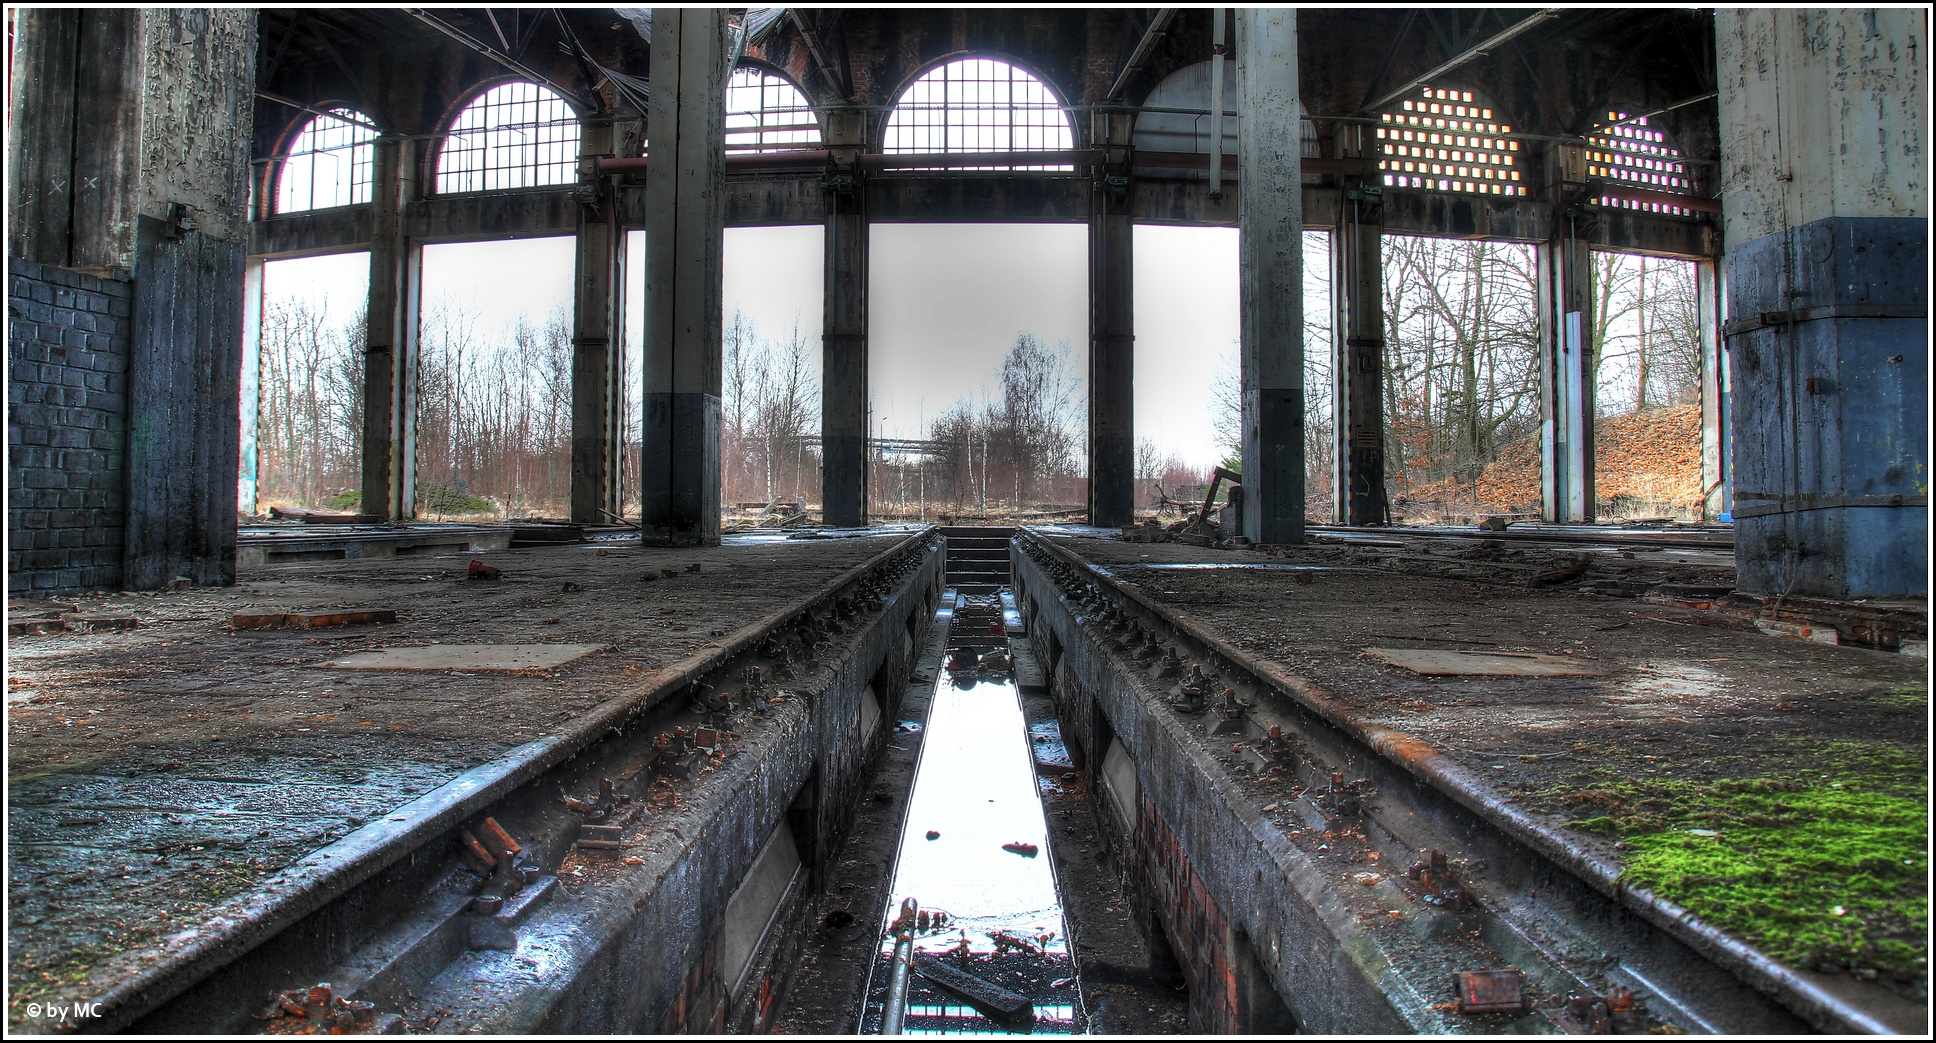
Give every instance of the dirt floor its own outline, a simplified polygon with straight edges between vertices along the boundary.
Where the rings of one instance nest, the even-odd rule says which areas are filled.
[[[1062,544],[1252,654],[1319,686],[1366,721],[1410,734],[1484,778],[1493,791],[1585,848],[1622,865],[1626,878],[1793,965],[1880,982],[1901,996],[1927,1001],[1928,660],[1766,635],[1731,617],[1578,590],[1605,581],[1730,584],[1732,563],[1709,551],[1592,552],[1586,571],[1560,584],[1539,585],[1536,578],[1580,563],[1580,549],[1379,536],[1380,546],[1350,548],[1325,540],[1270,555],[1064,536]],[[1422,676],[1370,655],[1372,648],[1549,654],[1597,672],[1594,676],[1528,677]]]
[[[506,751],[552,732],[669,664],[821,587],[905,536],[894,533],[845,539],[773,539],[705,549],[643,549],[630,540],[470,555],[337,561],[245,568],[235,588],[77,598],[84,611],[138,619],[134,631],[9,638],[7,654],[10,1023],[19,1026],[27,1002],[84,999],[157,958],[158,945],[226,911],[285,866]],[[441,643],[586,644],[600,650],[557,669],[524,673],[344,671],[319,667],[354,652]],[[397,623],[310,631],[231,629],[236,612],[394,608]],[[504,570],[496,581],[466,578],[471,556]]]

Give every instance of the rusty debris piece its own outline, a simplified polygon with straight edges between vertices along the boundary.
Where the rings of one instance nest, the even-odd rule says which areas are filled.
[[[1536,575],[1532,581],[1533,585],[1551,585],[1575,579],[1585,574],[1592,564],[1592,555],[1583,553],[1572,563],[1563,567]]]
[[[1614,1033],[1611,1008],[1606,999],[1598,996],[1571,996],[1559,1011],[1549,1013],[1549,1017],[1564,1033],[1572,1035],[1605,1035]]]
[[[1032,859],[1038,855],[1039,849],[1036,845],[1018,841],[1003,844],[1001,849]]]
[[[257,1017],[269,1021],[263,1031],[268,1034],[352,1034],[371,1031],[375,1021],[374,1003],[345,999],[335,994],[333,987],[325,981],[309,987],[283,991],[265,1012]]]
[[[1503,970],[1472,972],[1458,972],[1454,974],[1457,1010],[1460,1014],[1505,1013],[1520,1013],[1527,1009],[1522,972],[1514,967]]]
[[[270,517],[277,520],[296,520],[306,524],[345,525],[362,525],[381,524],[387,520],[383,515],[358,513],[354,514],[332,512],[310,509],[271,506],[269,510]]]
[[[966,1000],[973,1006],[1000,1021],[1018,1020],[1032,1016],[1032,1003],[1027,997],[933,959],[924,959],[915,963],[914,970],[925,979]]]
[[[234,630],[313,629],[358,625],[396,623],[397,611],[390,609],[369,610],[339,610],[314,612],[238,613],[232,617],[231,625]]]
[[[1411,885],[1403,888],[1411,897],[1431,905],[1456,908],[1462,907],[1469,902],[1469,895],[1452,874],[1445,854],[1437,849],[1430,849],[1424,861],[1414,863],[1406,870],[1406,876]]]
[[[502,577],[502,570],[496,567],[488,565],[479,560],[474,559],[469,563],[468,576],[470,580],[496,580]]]

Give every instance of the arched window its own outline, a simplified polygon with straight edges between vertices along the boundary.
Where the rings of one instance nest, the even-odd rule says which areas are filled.
[[[733,73],[727,89],[725,149],[740,152],[773,152],[819,144],[821,136],[815,112],[802,92],[785,78],[754,68],[740,68]]]
[[[437,172],[437,193],[451,193],[523,188],[574,182],[580,147],[580,128],[572,109],[553,92],[529,82],[511,82],[491,88],[469,104],[453,122],[441,150]]]
[[[1683,195],[1694,194],[1694,188],[1684,157],[1671,143],[1665,131],[1650,125],[1648,116],[1632,117],[1626,112],[1610,110],[1607,120],[1588,135],[1587,163],[1589,176],[1627,184],[1652,192]],[[1601,205],[1688,216],[1692,213],[1685,208],[1656,201],[1640,201],[1602,194],[1597,200]]]
[[[934,68],[910,85],[895,105],[885,126],[883,153],[994,152],[1072,150],[1073,138],[1066,114],[1052,92],[1030,73],[1000,61],[989,59],[959,59]],[[1071,170],[1070,165],[978,168],[1002,170]]]
[[[372,196],[374,145],[378,133],[367,117],[351,108],[336,108],[310,119],[293,141],[280,168],[277,185],[275,213],[289,213],[370,202]]]
[[[1522,180],[1519,143],[1502,136],[1511,134],[1511,126],[1495,122],[1494,109],[1476,102],[1473,92],[1427,86],[1392,110],[1381,112],[1377,131],[1379,163],[1385,185],[1500,196],[1526,196],[1529,188]]]

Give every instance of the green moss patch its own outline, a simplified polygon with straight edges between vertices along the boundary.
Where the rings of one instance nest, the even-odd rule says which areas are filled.
[[[1683,906],[1707,922],[1742,936],[1771,956],[1789,963],[1921,973],[1927,952],[1927,817],[1922,803],[1889,795],[1817,788],[1793,791],[1757,789],[1699,794],[1701,807],[1682,807],[1675,827],[1630,837],[1623,880]]]
[[[1927,969],[1928,842],[1927,767],[1922,751],[1878,742],[1794,742],[1779,762],[1780,777],[1700,781],[1619,777],[1584,779],[1541,795],[1566,809],[1571,829],[1623,838],[1625,882],[1685,907],[1704,921],[1745,939],[1770,956],[1793,965],[1847,968],[1919,976]]]

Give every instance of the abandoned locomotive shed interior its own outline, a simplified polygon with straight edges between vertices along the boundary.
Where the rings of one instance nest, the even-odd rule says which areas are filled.
[[[1083,1034],[1928,1033],[1927,18],[1925,9],[1427,8],[8,8],[7,1028],[13,1033]]]

